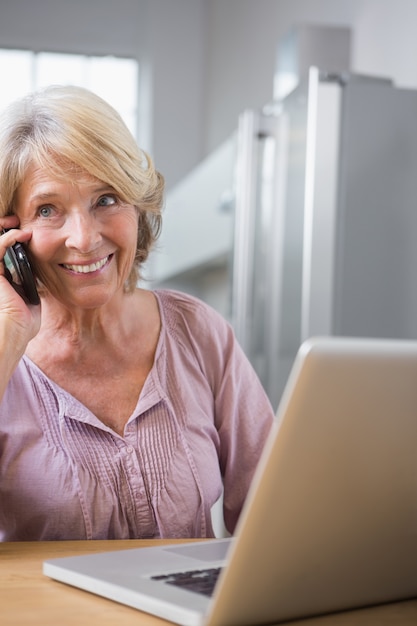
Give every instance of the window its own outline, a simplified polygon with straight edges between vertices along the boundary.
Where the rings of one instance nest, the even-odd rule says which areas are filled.
[[[0,73],[2,84],[0,92],[0,110],[14,100],[30,92],[50,84],[72,84],[85,87],[102,97],[118,111],[135,137],[137,137],[137,102],[139,69],[137,61],[133,59],[110,56],[91,56],[76,54],[41,52],[37,53],[30,51],[0,49]]]

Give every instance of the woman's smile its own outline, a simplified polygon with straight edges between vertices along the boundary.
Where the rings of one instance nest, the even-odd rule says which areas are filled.
[[[86,264],[69,264],[65,263],[60,265],[64,268],[74,273],[79,274],[90,274],[96,272],[100,270],[110,262],[113,257],[113,254],[111,254],[98,261],[92,263]]]

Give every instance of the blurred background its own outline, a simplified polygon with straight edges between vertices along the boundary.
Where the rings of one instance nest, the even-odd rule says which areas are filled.
[[[416,224],[417,164],[417,3],[413,0],[152,0],[0,0],[0,108],[24,93],[48,83],[79,83],[99,93],[120,111],[141,146],[150,153],[167,183],[164,231],[147,267],[145,286],[179,288],[203,298],[230,321],[273,402],[277,403],[300,341],[314,334],[329,334],[417,338]]]

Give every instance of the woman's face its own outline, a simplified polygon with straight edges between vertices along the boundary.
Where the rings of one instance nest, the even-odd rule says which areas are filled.
[[[86,173],[68,174],[68,181],[55,178],[49,172],[32,165],[16,194],[15,211],[20,220],[20,228],[32,231],[29,247],[36,274],[47,289],[55,298],[69,306],[84,308],[95,308],[108,302],[115,293],[123,291],[123,286],[130,273],[135,256],[137,241],[138,215],[135,206],[122,203],[111,187]]]

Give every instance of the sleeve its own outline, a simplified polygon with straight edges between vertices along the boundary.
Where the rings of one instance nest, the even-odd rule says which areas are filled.
[[[257,465],[272,426],[274,415],[272,407],[256,374],[237,341],[230,327],[226,332],[222,363],[222,375],[217,377],[215,388],[215,420],[220,440],[220,463],[224,485],[224,520],[227,530],[233,533]]]
[[[239,344],[231,326],[220,314],[204,303],[187,298],[189,337],[193,344],[193,348],[202,370],[212,389],[214,406],[214,420],[219,438],[219,461],[223,479],[224,494],[223,501],[225,527],[230,533],[234,531],[252,479],[274,419],[274,412],[269,400],[254,370]]]

